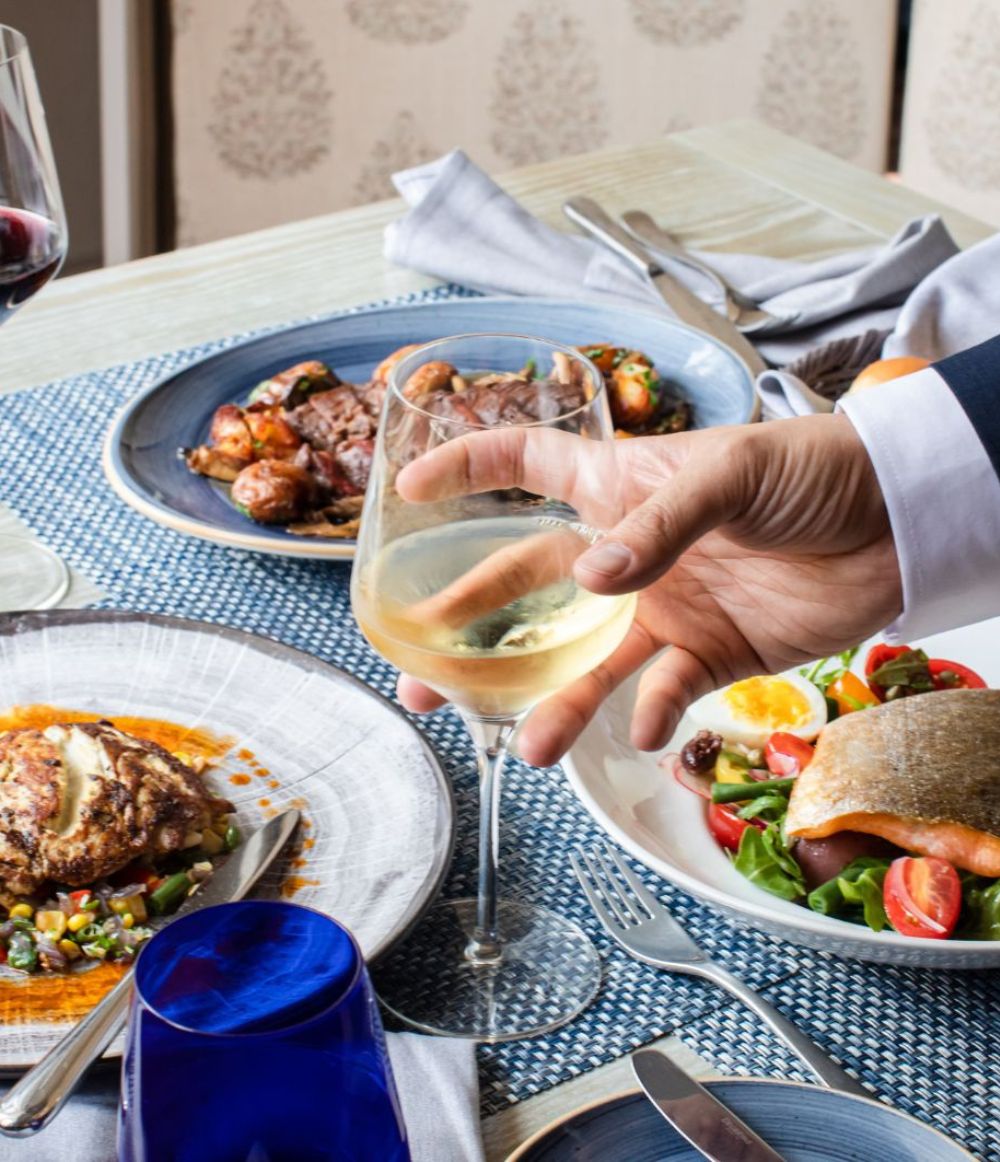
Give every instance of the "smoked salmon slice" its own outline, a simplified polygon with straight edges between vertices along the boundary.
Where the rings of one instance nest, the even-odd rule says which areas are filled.
[[[959,689],[911,696],[835,720],[821,731],[813,759],[793,785],[786,822],[788,836],[816,840],[846,829],[880,836],[911,853],[944,858],[959,868],[990,877],[1000,877],[1000,689]]]

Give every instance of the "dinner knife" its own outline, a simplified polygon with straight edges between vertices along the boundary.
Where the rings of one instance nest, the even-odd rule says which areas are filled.
[[[632,1069],[646,1096],[678,1133],[710,1162],[785,1162],[781,1156],[704,1087],[664,1054],[655,1049],[641,1049],[631,1056]]]
[[[131,966],[114,988],[11,1088],[0,1103],[0,1133],[14,1137],[23,1137],[33,1134],[48,1124],[75,1090],[92,1063],[97,1060],[120,1030],[126,1018],[131,989]],[[193,895],[187,898],[171,919],[210,906],[241,899],[249,892],[286,844],[300,821],[300,811],[290,809],[278,815],[249,836]]]
[[[588,197],[576,197],[563,204],[563,212],[572,221],[628,262],[648,279],[678,319],[707,334],[733,351],[745,364],[754,378],[768,367],[753,346],[734,325],[682,285],[660,265],[649,251],[606,213],[597,202]]]

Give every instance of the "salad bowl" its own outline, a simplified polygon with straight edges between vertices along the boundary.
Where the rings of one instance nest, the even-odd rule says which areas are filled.
[[[736,922],[813,949],[845,957],[890,964],[955,969],[980,969],[1000,966],[1000,940],[941,939],[905,936],[888,928],[879,932],[834,916],[823,915],[762,890],[740,874],[708,829],[704,802],[659,765],[661,755],[637,752],[629,743],[628,726],[638,681],[635,677],[611,696],[564,761],[570,784],[587,810],[615,841],[638,860],[681,889],[715,907]],[[990,686],[1000,686],[1000,618],[915,642],[931,656],[958,659],[979,673]],[[662,753],[676,753],[699,729],[688,714]],[[857,672],[871,642],[862,648],[853,667]]]

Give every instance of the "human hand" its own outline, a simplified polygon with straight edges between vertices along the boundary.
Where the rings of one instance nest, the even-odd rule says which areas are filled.
[[[771,672],[849,647],[888,624],[902,609],[901,579],[888,516],[869,456],[846,415],[826,415],[649,438],[595,442],[554,430],[515,427],[474,434],[444,444],[400,471],[395,485],[403,499],[416,502],[516,486],[572,504],[587,523],[610,532],[575,563],[576,581],[596,593],[617,594],[640,590],[635,620],[625,640],[603,665],[544,702],[528,718],[519,737],[519,752],[534,765],[550,765],[566,752],[614,687],[670,645],[642,674],[632,724],[632,742],[643,750],[664,746],[688,704],[711,689],[752,673]],[[437,708],[443,699],[405,674],[397,687],[402,704],[419,713]]]

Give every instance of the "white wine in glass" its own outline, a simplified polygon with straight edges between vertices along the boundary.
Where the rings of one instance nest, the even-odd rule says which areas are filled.
[[[500,773],[511,734],[530,708],[601,664],[623,640],[634,614],[635,596],[600,596],[579,587],[573,577],[574,562],[599,536],[566,504],[513,489],[481,493],[424,504],[406,504],[393,487],[400,468],[442,443],[485,429],[514,424],[555,427],[595,440],[613,437],[601,373],[574,349],[527,336],[465,335],[428,344],[402,359],[390,376],[352,579],[352,605],[363,634],[383,657],[452,701],[465,721],[477,750],[480,792],[478,897],[439,904],[426,915],[417,933],[393,954],[390,975],[405,978],[404,990],[381,995],[388,1007],[407,1022],[429,1032],[496,1041],[533,1035],[564,1023],[591,1001],[600,979],[599,961],[589,940],[575,924],[539,906],[498,899]],[[415,950],[432,941],[438,954],[430,961]]]

